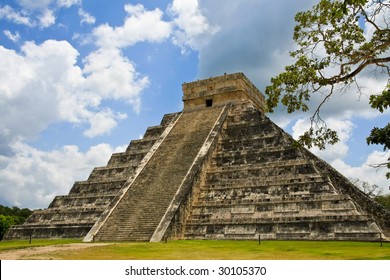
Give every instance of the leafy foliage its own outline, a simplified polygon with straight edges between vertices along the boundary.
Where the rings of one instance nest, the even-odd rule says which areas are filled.
[[[26,208],[22,209],[20,209],[17,207],[12,207],[12,208],[0,205],[0,240],[2,239],[4,235],[7,231],[12,225],[21,224],[25,222],[27,218],[31,215],[32,211]]]
[[[355,178],[350,178],[350,181],[358,188],[365,193],[374,200],[379,203],[383,206],[390,211],[390,194],[383,194],[383,190],[377,185],[374,184],[372,185],[365,181]]]
[[[370,144],[376,144],[383,145],[385,151],[390,149],[390,122],[385,127],[381,128],[375,127],[372,129],[370,134],[367,138],[367,142],[370,146]],[[374,95],[370,97],[370,103],[373,108],[378,109],[382,114],[390,105],[390,85],[388,89],[384,90],[382,94],[377,96]],[[379,163],[373,166],[378,168],[386,165],[389,170],[390,168],[390,158],[388,158],[388,161],[384,163]],[[390,180],[390,172],[386,172],[386,176]]]
[[[297,13],[295,19],[297,23],[294,30],[293,38],[299,48],[289,54],[296,62],[292,65],[285,67],[285,71],[271,79],[271,84],[267,86],[265,92],[267,96],[266,104],[269,112],[273,112],[274,108],[281,104],[286,107],[288,113],[299,111],[307,112],[312,109],[311,122],[311,127],[299,137],[298,143],[309,147],[316,146],[324,150],[326,143],[335,144],[339,139],[336,131],[329,128],[320,115],[321,108],[335,92],[343,92],[350,86],[354,84],[359,90],[358,77],[363,70],[368,69],[390,75],[390,58],[389,54],[390,46],[390,22],[389,16],[390,1],[376,0],[347,0],[343,1],[331,0],[321,0],[311,10]],[[379,94],[375,92],[371,93],[370,105],[382,113],[389,108],[390,100],[390,78],[387,87]],[[367,140],[367,144],[383,144],[387,150],[390,146],[389,140],[390,124],[383,128],[374,128]],[[309,101],[318,95],[321,101],[314,109],[309,107]],[[365,33],[365,30],[373,30],[370,34]]]
[[[374,200],[381,204],[382,205],[387,209],[390,211],[390,194],[386,195],[380,195],[375,197]]]

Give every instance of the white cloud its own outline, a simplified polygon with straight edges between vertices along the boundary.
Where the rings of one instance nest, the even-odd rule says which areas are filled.
[[[20,36],[19,32],[15,32],[15,33],[14,35],[11,31],[7,30],[4,30],[3,32],[6,37],[15,43],[19,41],[20,40]]]
[[[85,11],[81,8],[79,8],[78,13],[81,19],[80,23],[83,24],[83,23],[90,24],[94,24],[96,22],[96,18],[91,15],[87,12]]]
[[[112,27],[107,24],[94,28],[93,35],[96,40],[95,43],[102,48],[125,48],[133,45],[137,43],[146,41],[151,42],[160,42],[169,37],[171,33],[171,24],[162,19],[163,15],[162,11],[159,8],[152,11],[145,10],[144,6],[140,4],[134,5],[129,4],[125,6],[125,10],[128,14],[123,25],[118,27]]]
[[[384,152],[374,151],[367,155],[364,163],[360,166],[355,166],[348,164],[343,160],[348,156],[349,149],[348,142],[352,136],[355,125],[349,120],[338,120],[330,118],[325,120],[329,127],[336,130],[340,139],[340,141],[334,145],[326,145],[326,150],[320,150],[316,147],[311,148],[310,151],[322,159],[328,162],[336,169],[345,176],[353,179],[357,178],[363,181],[380,186],[385,192],[389,193],[389,181],[387,180],[385,175],[388,169],[384,167],[380,169],[373,168],[373,165],[387,162],[387,160],[390,156],[390,151]],[[310,122],[306,119],[299,119],[293,127],[293,136],[295,139],[310,127]]]
[[[89,119],[90,124],[90,128],[84,132],[84,135],[88,137],[95,137],[100,135],[105,134],[110,131],[117,126],[117,124],[116,120],[119,119],[124,119],[128,116],[125,114],[114,114],[110,109],[106,109],[106,110],[95,113],[89,115],[91,115]]]
[[[169,5],[168,11],[174,18],[174,22],[177,28],[174,32],[173,39],[173,43],[181,47],[184,53],[187,47],[195,50],[199,50],[202,45],[204,44],[204,40],[207,40],[207,37],[216,33],[220,28],[216,26],[210,26],[207,18],[203,15],[198,3],[198,0],[174,0],[170,6]]]
[[[68,8],[74,5],[81,5],[82,1],[83,0],[57,0],[57,5],[60,7],[64,7]]]
[[[56,0],[58,1],[50,0],[16,0],[21,7],[22,10],[18,11],[11,7],[7,5],[3,7],[0,7],[0,17],[17,24],[22,24],[31,27],[35,27],[46,28],[51,26],[55,24],[56,18],[55,14],[59,9],[64,8],[68,8],[74,5],[81,5],[83,1],[79,0]],[[83,21],[88,23],[94,19],[85,12],[83,15]]]
[[[336,159],[345,158],[348,153],[349,149],[347,143],[351,136],[353,131],[354,125],[350,120],[338,120],[333,118],[324,119],[328,127],[334,130],[338,133],[339,138],[339,142],[333,145],[326,145],[325,150],[320,150],[316,147],[311,148],[310,151],[328,162],[331,162]],[[299,119],[295,124],[292,129],[293,131],[292,135],[295,140],[306,131],[310,128],[310,120],[306,119]]]
[[[330,164],[339,171],[345,176],[349,178],[355,179],[356,178],[362,181],[368,182],[373,185],[374,183],[383,189],[384,193],[389,193],[390,182],[386,179],[385,175],[389,170],[385,167],[379,169],[371,167],[374,165],[387,162],[387,160],[390,156],[390,151],[384,152],[374,151],[368,155],[366,161],[360,166],[352,166],[346,163],[341,159],[336,159]]]
[[[0,179],[0,189],[1,197],[0,204],[22,207],[37,208],[46,208],[55,195],[67,194],[75,181],[82,180],[86,180],[93,167],[98,166],[104,166],[113,152],[123,151],[124,147],[113,148],[107,144],[101,144],[91,147],[87,152],[80,152],[77,146],[64,146],[57,150],[49,151],[41,151],[23,143],[18,142],[14,144],[12,148],[14,153],[13,157],[0,156]]]
[[[37,9],[44,9],[50,4],[54,1],[52,0],[17,0],[17,1],[23,8],[28,9],[32,9],[30,10]]]
[[[99,94],[100,97],[104,98],[108,98],[110,97],[117,100],[121,99],[131,104],[136,112],[140,112],[140,94],[143,89],[148,86],[149,82],[148,77],[142,77],[137,73],[133,64],[125,57],[121,54],[120,50],[113,48],[115,49],[100,49],[88,55],[84,61],[85,65],[83,72],[87,76],[86,87]]]
[[[51,26],[55,24],[55,22],[56,18],[53,11],[49,9],[44,9],[41,14],[38,19],[39,19],[39,26],[43,28],[46,28]]]
[[[294,47],[292,38],[294,23],[294,17],[297,12],[310,8],[315,1],[296,1],[282,0],[276,1],[254,0],[230,1],[208,1],[202,0],[198,2],[204,15],[208,20],[210,26],[218,26],[219,30],[204,43],[199,54],[199,78],[203,78],[235,72],[244,72],[262,91],[268,83],[271,77],[278,74],[290,62],[289,53]]]
[[[25,43],[20,54],[0,46],[0,119],[0,154],[10,154],[10,145],[19,141],[32,140],[51,124],[62,121],[73,123],[85,128],[84,135],[91,137],[109,133],[125,115],[101,106],[103,100],[121,100],[131,105],[136,112],[140,110],[140,93],[148,84],[148,77],[141,77],[136,71],[132,63],[122,56],[119,50],[99,50],[88,55],[84,61],[84,68],[80,68],[77,64],[78,52],[69,43],[62,41],[48,40],[40,45],[30,42]],[[97,118],[100,122],[96,122]]]
[[[12,22],[16,24],[20,24],[25,25],[31,27],[34,25],[33,23],[27,15],[21,11],[17,11],[15,10],[11,7],[7,5],[6,6],[0,7],[0,19],[5,19]]]

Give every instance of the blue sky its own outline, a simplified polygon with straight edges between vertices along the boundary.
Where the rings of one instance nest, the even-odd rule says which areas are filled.
[[[46,208],[55,195],[67,194],[74,181],[86,179],[94,166],[104,166],[113,152],[123,151],[131,140],[141,137],[148,126],[159,124],[164,114],[182,110],[181,83],[234,72],[244,72],[262,92],[272,76],[277,75],[291,61],[287,53],[295,48],[292,39],[295,12],[310,8],[316,1],[214,0],[124,1],[90,0],[3,0],[0,4],[0,132],[0,203],[9,206],[36,208]],[[341,135],[340,143],[324,151],[312,150],[347,176],[377,184],[387,191],[389,183],[384,176],[385,170],[374,170],[369,164],[384,161],[390,155],[377,146],[367,146],[364,141],[372,126],[384,124],[388,119],[389,113],[380,115],[369,108],[366,93],[359,97],[352,90],[329,101],[323,111],[323,116]],[[288,115],[282,110],[268,116],[295,137],[307,125],[305,114]],[[361,77],[368,93],[379,91],[386,79],[380,76],[365,75]]]

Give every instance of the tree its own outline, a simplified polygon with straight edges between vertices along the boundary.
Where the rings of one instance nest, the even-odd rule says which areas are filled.
[[[8,230],[11,226],[15,224],[15,220],[13,216],[8,216],[0,215],[0,239],[1,241],[4,235]]]
[[[335,92],[342,92],[352,85],[356,85],[360,95],[359,76],[363,70],[372,70],[390,76],[390,28],[390,9],[390,1],[378,0],[347,0],[343,1],[331,0],[322,0],[310,10],[297,13],[295,19],[298,24],[294,28],[293,38],[299,48],[289,54],[295,60],[294,64],[286,67],[284,72],[271,79],[271,83],[265,90],[267,97],[266,103],[268,111],[272,112],[280,103],[286,107],[288,113],[313,110],[310,118],[311,124],[310,128],[299,137],[298,143],[309,148],[315,146],[324,149],[326,144],[335,144],[339,139],[336,131],[329,128],[320,115],[321,109]],[[370,106],[382,113],[390,106],[390,78],[387,84],[380,93],[370,93]],[[374,127],[367,139],[368,144],[383,144],[385,150],[390,149],[390,123],[383,128]],[[321,102],[313,108],[309,108],[309,102],[315,94],[321,96]],[[379,165],[387,165],[390,169],[390,157],[388,162]],[[365,30],[373,30],[370,34],[365,33]],[[390,172],[386,175],[390,178]]]
[[[374,200],[381,204],[383,206],[390,211],[390,194],[386,194],[388,195],[380,195],[375,197]]]
[[[356,179],[350,179],[351,182],[358,188],[370,197],[373,198],[377,197],[382,195],[383,191],[379,186],[374,184],[372,185],[365,181],[355,178]]]
[[[383,190],[377,185],[372,185],[365,181],[355,178],[350,178],[350,181],[358,188],[365,193],[375,201],[382,205],[385,208],[390,211],[390,194],[383,194]]]
[[[21,209],[17,207],[12,207],[12,208],[1,205],[0,206],[0,239],[1,241],[4,235],[12,225],[15,225],[24,223],[29,216],[31,215],[32,211],[26,208]]]

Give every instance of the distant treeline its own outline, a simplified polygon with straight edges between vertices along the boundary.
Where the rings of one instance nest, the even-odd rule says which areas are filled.
[[[12,207],[12,208],[1,205],[0,206],[0,240],[2,240],[3,236],[12,225],[15,225],[24,223],[29,216],[31,215],[32,211],[29,209],[25,208],[21,209],[17,207]]]
[[[390,194],[386,194],[388,195],[379,195],[374,197],[374,200],[381,204],[382,205],[387,209],[390,211]]]

